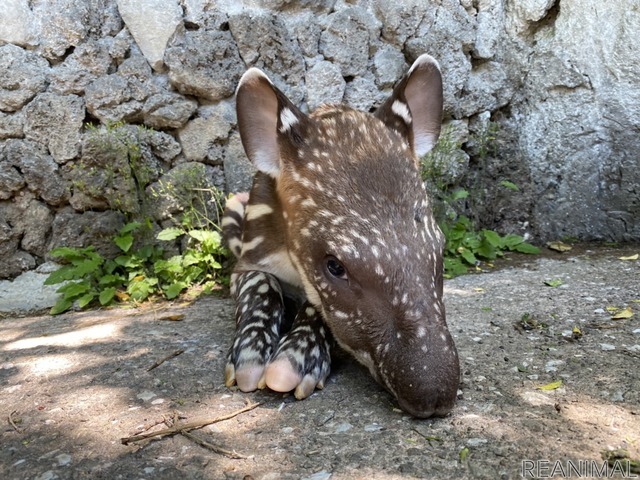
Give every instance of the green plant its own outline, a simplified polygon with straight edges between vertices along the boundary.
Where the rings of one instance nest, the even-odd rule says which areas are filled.
[[[490,261],[502,256],[507,251],[534,254],[539,252],[538,248],[524,241],[522,236],[510,234],[501,236],[494,231],[485,229],[476,230],[470,220],[465,215],[461,215],[454,221],[447,221],[441,222],[440,226],[446,239],[444,264],[445,268],[445,277],[449,278],[466,273],[470,267],[475,267],[481,260]]]
[[[160,232],[156,237],[162,241],[172,241],[184,235],[189,238],[188,245],[182,253],[166,259],[162,247],[148,244],[136,249],[132,249],[138,235],[151,228],[151,223],[130,222],[123,226],[112,240],[122,252],[113,259],[107,259],[97,252],[93,246],[83,248],[61,247],[51,250],[51,255],[68,263],[49,275],[44,284],[49,285],[65,283],[56,291],[62,295],[50,312],[55,315],[69,310],[75,302],[80,309],[97,304],[107,306],[118,300],[125,301],[142,302],[154,294],[170,299],[177,297],[186,288],[202,284],[204,292],[210,292],[217,283],[226,281],[221,272],[221,262],[228,253],[222,245],[219,232],[201,229],[169,228]]]
[[[451,129],[445,128],[437,145],[422,160],[422,177],[434,199],[433,212],[446,240],[444,264],[445,268],[445,277],[449,278],[467,273],[470,267],[475,267],[482,261],[490,261],[502,256],[508,251],[533,254],[540,252],[538,248],[526,242],[522,236],[511,234],[503,236],[492,230],[479,228],[464,214],[468,207],[469,191],[458,184],[452,184],[445,172],[455,169],[460,160],[461,143],[453,141]],[[487,127],[473,139],[479,156],[483,162],[489,154],[495,154],[495,142],[498,131],[497,124],[490,122]],[[513,192],[519,192],[519,187],[511,181],[501,180],[499,185]]]

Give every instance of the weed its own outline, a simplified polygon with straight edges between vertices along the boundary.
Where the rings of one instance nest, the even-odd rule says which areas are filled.
[[[459,185],[453,184],[445,173],[456,168],[459,162],[462,144],[452,140],[452,129],[444,128],[437,146],[422,159],[422,177],[435,200],[433,207],[435,217],[446,239],[444,264],[445,268],[445,277],[449,278],[467,273],[470,267],[476,267],[480,262],[493,260],[509,251],[532,254],[539,253],[538,248],[526,242],[522,236],[511,234],[503,236],[492,230],[480,229],[463,213],[467,207],[470,192]],[[473,139],[480,158],[484,163],[487,155],[495,153],[495,142],[498,131],[496,123],[489,123],[488,127]],[[499,184],[515,193],[519,191],[519,186],[507,180],[501,180]]]

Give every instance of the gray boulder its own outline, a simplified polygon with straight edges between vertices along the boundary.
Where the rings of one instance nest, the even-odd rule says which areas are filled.
[[[25,121],[24,132],[26,137],[47,146],[52,157],[59,163],[63,163],[70,159],[74,158],[78,155],[82,128],[85,115],[84,101],[81,97],[74,95],[58,95],[53,93],[45,92],[37,96],[25,109]]]
[[[82,248],[92,245],[104,256],[112,258],[121,252],[113,242],[113,238],[126,221],[123,214],[115,211],[97,212],[90,211],[79,213],[68,207],[57,213],[52,225],[50,241],[48,245],[48,251],[61,246]]]
[[[347,7],[328,16],[326,29],[321,33],[319,50],[325,58],[340,66],[343,77],[351,77],[362,74],[367,70],[370,44],[379,37],[380,24],[376,18],[366,10],[360,7]]]
[[[307,71],[305,78],[305,82],[307,89],[307,93],[306,100],[309,110],[313,110],[322,104],[327,103],[341,103],[343,99],[346,86],[346,83],[338,66],[328,61],[320,61]]]
[[[49,66],[47,61],[33,52],[26,51],[14,45],[9,44],[0,46],[0,111],[11,112],[18,110],[46,88]]]
[[[58,165],[40,144],[27,140],[12,139],[7,141],[4,148],[0,154],[0,162],[9,164],[19,170],[29,190],[33,192],[40,198],[50,205],[57,206],[64,204],[69,198],[69,184],[61,177]]]
[[[241,75],[244,71],[244,67],[236,46],[230,33],[226,31],[217,31],[200,30],[185,32],[183,37],[177,40],[167,48],[164,61],[169,69],[169,78],[173,86],[181,93],[215,101],[231,96]]]
[[[304,59],[297,43],[287,28],[286,24],[279,16],[269,12],[247,10],[229,16],[229,26],[245,64],[265,70],[273,82],[296,104],[300,104],[304,97]]]
[[[161,70],[163,66],[163,58],[168,41],[175,33],[177,28],[182,25],[182,9],[179,4],[178,0],[117,0],[118,9],[126,25],[148,62],[154,70]]]

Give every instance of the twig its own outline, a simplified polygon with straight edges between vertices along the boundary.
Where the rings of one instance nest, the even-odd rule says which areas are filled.
[[[251,403],[241,409],[226,415],[209,419],[190,422],[154,432],[135,435],[134,436],[121,438],[121,443],[127,445],[130,443],[159,436],[172,435],[199,428],[230,419],[242,413],[243,413],[251,410],[262,404],[259,402],[257,403]]]
[[[188,438],[203,447],[213,451],[213,452],[221,454],[229,458],[236,459],[245,459],[249,457],[238,453],[234,451],[223,448],[205,441],[190,433],[185,431],[181,431],[180,434]]]
[[[19,429],[14,422],[12,418],[13,415],[17,413],[18,412],[14,410],[9,414],[8,419],[9,424],[12,426],[17,433],[23,433],[23,430]]]
[[[171,359],[185,352],[184,351],[183,349],[179,349],[181,350],[177,350],[171,354],[162,359],[157,361],[147,369],[147,373],[148,372],[158,367],[166,361]]]

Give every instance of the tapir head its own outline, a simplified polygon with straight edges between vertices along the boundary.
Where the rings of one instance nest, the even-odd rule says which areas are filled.
[[[453,407],[459,382],[459,362],[456,349],[446,324],[443,296],[443,236],[435,221],[420,175],[418,158],[435,146],[440,131],[443,99],[441,74],[437,62],[427,54],[419,57],[385,103],[373,114],[359,112],[344,106],[323,106],[308,116],[303,113],[258,69],[250,69],[240,82],[237,98],[239,127],[245,150],[259,170],[274,178],[286,227],[283,233],[289,254],[310,302],[320,309],[326,322],[339,344],[369,369],[374,378],[392,393],[404,410],[418,417],[447,414]]]

